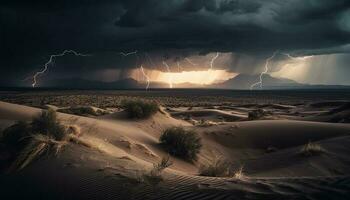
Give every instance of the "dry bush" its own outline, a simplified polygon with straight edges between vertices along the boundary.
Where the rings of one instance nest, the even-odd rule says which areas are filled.
[[[60,122],[57,118],[55,111],[49,109],[48,111],[44,111],[38,116],[33,118],[32,123],[19,122],[12,126],[4,130],[3,134],[1,136],[0,142],[6,147],[6,151],[10,152],[10,157],[8,161],[12,163],[10,170],[19,170],[23,168],[27,165],[34,160],[39,158],[46,153],[48,155],[50,154],[57,155],[69,139],[67,130]]]
[[[82,116],[99,116],[109,113],[105,111],[100,109],[95,109],[89,106],[83,106],[81,107],[72,107],[68,108],[58,109],[57,112],[60,112],[70,114]]]
[[[160,144],[172,155],[180,157],[189,160],[195,160],[197,159],[197,155],[202,147],[201,140],[197,133],[193,131],[188,131],[186,130],[182,127],[171,127],[173,128],[169,128],[164,131],[160,138]]]
[[[150,102],[139,100],[123,100],[121,104],[121,105],[127,113],[129,118],[135,118],[140,119],[147,118],[155,114],[159,109],[159,105],[155,102]]]
[[[41,134],[50,136],[57,140],[62,140],[67,136],[65,128],[59,121],[57,118],[57,115],[55,111],[51,109],[46,110],[48,111],[43,110],[41,114],[37,117],[33,118],[31,125],[31,130],[32,134],[35,134],[39,133]]]
[[[214,160],[207,165],[202,165],[199,169],[199,173],[201,176],[220,177],[227,177],[232,176],[232,172],[230,164],[228,161],[222,158],[215,158]]]
[[[312,156],[319,155],[326,152],[326,150],[320,145],[316,143],[308,142],[310,143],[308,143],[302,147],[300,151],[299,150],[299,154],[303,155],[304,156]]]

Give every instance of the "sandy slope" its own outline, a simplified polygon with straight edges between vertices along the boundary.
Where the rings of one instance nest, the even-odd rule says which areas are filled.
[[[349,178],[350,158],[346,155],[350,154],[350,125],[286,120],[233,122],[209,127],[195,127],[184,121],[175,119],[165,114],[159,113],[147,120],[130,120],[125,118],[122,112],[97,118],[82,117],[59,113],[59,117],[64,123],[77,125],[81,127],[84,134],[82,138],[94,148],[89,148],[72,144],[65,149],[60,157],[37,162],[19,174],[11,176],[5,175],[2,180],[9,180],[13,184],[13,180],[20,180],[25,185],[27,179],[38,179],[37,184],[45,183],[48,189],[53,190],[53,194],[63,192],[62,196],[91,198],[92,197],[111,199],[120,195],[126,199],[133,193],[136,200],[148,195],[150,198],[183,199],[239,199],[243,198],[251,199],[260,198],[279,199],[283,197],[316,197],[329,192],[339,199],[346,199],[349,194]],[[201,135],[203,146],[198,162],[189,163],[177,158],[172,158],[174,165],[165,173],[166,181],[156,189],[137,183],[126,177],[135,177],[144,170],[149,170],[151,165],[167,154],[158,146],[158,138],[165,128],[179,124],[189,129],[194,129]],[[198,166],[208,162],[218,156],[223,156],[235,166],[244,165],[244,172],[249,179],[242,181],[232,178],[227,179],[192,176],[197,174]],[[40,109],[0,102],[0,127],[4,128],[17,120],[29,120],[40,112]],[[305,157],[298,155],[300,148],[310,141],[316,141],[326,149],[327,153],[313,157]],[[268,147],[274,147],[278,151],[267,153]],[[59,189],[55,188],[56,183],[63,187]],[[315,176],[326,176],[330,178],[319,178]],[[315,178],[299,178],[307,176]],[[139,190],[129,190],[134,187]],[[78,194],[72,193],[76,190]]]
[[[227,121],[239,121],[247,117],[245,114],[238,113],[234,113],[234,114],[230,112],[214,109],[202,109],[198,110],[190,110],[175,112],[171,113],[172,116],[177,117],[183,117],[190,116],[195,119],[200,117],[202,119],[206,119],[216,121],[215,119],[219,119]]]

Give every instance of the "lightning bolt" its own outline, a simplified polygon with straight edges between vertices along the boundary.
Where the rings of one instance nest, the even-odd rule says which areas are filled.
[[[51,55],[49,61],[45,63],[44,68],[44,69],[35,73],[32,78],[33,80],[32,87],[34,88],[36,86],[37,82],[37,77],[40,75],[45,73],[48,69],[49,65],[53,63],[55,58],[59,57],[63,57],[64,56],[68,53],[71,53],[75,55],[76,56],[91,56],[89,55],[82,54],[77,52],[73,50],[64,50],[62,53],[58,54]]]
[[[213,65],[215,61],[218,57],[219,56],[219,52],[217,52],[215,56],[211,59],[210,66],[210,70],[212,70],[213,69]]]
[[[43,70],[41,71],[36,72],[33,77],[33,81],[32,85],[33,89],[36,85],[37,83],[37,76],[39,76],[41,74],[45,73],[48,68],[48,67],[46,63],[45,66]]]
[[[125,57],[132,55],[134,55],[135,54],[137,58],[136,63],[137,66],[139,58],[138,53],[138,52],[136,49],[135,51],[129,52],[120,52],[119,54]],[[144,77],[147,83],[146,88],[144,89],[148,90],[149,89],[150,81],[149,77],[147,75],[144,70],[143,66],[141,64],[140,68],[140,72],[141,70],[142,74]],[[147,55],[150,61],[151,61],[151,60],[148,54],[145,53],[145,55]]]
[[[265,69],[260,75],[259,80],[260,81],[255,83],[250,86],[250,90],[252,90],[255,86],[260,85],[261,90],[263,86],[263,75],[267,73],[269,69],[268,66],[269,66],[269,62],[278,54],[284,55],[290,59],[295,60],[304,60],[314,57],[312,56],[296,57],[289,55],[291,54],[285,53],[280,53],[278,50],[274,52],[272,56],[266,59],[265,68]]]
[[[190,59],[186,58],[184,59],[189,63],[194,66],[197,66],[197,64],[193,63]]]
[[[125,57],[129,56],[130,55],[137,54],[138,51],[136,50],[137,51],[129,52],[119,52],[119,54]]]
[[[285,56],[286,56],[291,59],[294,60],[304,60],[314,57],[312,56],[295,57],[290,55],[291,54],[285,53],[280,53]]]
[[[144,71],[143,67],[141,64],[140,69],[147,82],[146,89],[147,91],[149,89],[150,81],[149,77],[147,75]]]
[[[166,62],[164,60],[163,63],[164,67],[165,66],[167,70],[170,74],[169,81],[169,88],[173,88],[172,77],[171,73],[170,68]]]
[[[261,73],[259,77],[259,81],[255,83],[250,86],[250,90],[253,90],[254,87],[258,85],[260,85],[261,90],[263,86],[263,75],[267,73],[269,69],[269,62],[275,57],[278,52],[279,51],[275,51],[272,56],[266,59],[265,66],[265,70]]]
[[[189,58],[184,58],[185,60],[186,61],[193,66],[197,66],[197,64],[192,62]],[[179,72],[183,69],[182,66],[181,66],[179,61],[177,61],[178,70]]]

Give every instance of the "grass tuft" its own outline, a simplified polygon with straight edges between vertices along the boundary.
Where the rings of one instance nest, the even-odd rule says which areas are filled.
[[[183,127],[171,127],[173,128],[169,128],[164,131],[160,138],[160,144],[167,150],[169,154],[183,158],[189,160],[196,160],[197,158],[197,154],[199,153],[202,146],[200,138],[196,132],[192,131],[185,130]]]
[[[163,181],[162,173],[166,168],[170,167],[173,163],[174,162],[170,161],[170,156],[165,156],[167,157],[162,157],[161,161],[153,165],[153,167],[151,171],[147,174],[142,175],[139,179],[142,182],[153,186],[157,185],[162,181]]]
[[[213,161],[206,165],[202,165],[199,169],[199,173],[201,176],[220,177],[227,177],[232,176],[232,172],[231,170],[230,163],[226,160],[222,158],[215,158]]]
[[[311,156],[319,155],[326,152],[326,150],[320,145],[316,143],[310,142],[308,143],[302,147],[299,153],[300,154],[304,156],[310,157]]]
[[[170,161],[170,156],[165,156],[167,157],[162,157],[161,161],[160,162],[153,165],[153,169],[151,170],[150,174],[154,176],[159,176],[166,168],[170,167],[173,163],[174,162]]]
[[[234,172],[233,177],[237,179],[241,179],[240,180],[247,178],[246,177],[243,172],[243,168],[244,168],[242,165],[239,169]]]

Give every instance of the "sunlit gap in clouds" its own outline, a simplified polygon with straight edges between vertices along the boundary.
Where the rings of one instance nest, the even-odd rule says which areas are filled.
[[[204,85],[209,85],[215,83],[222,82],[234,77],[238,74],[235,73],[226,71],[227,70],[210,70],[210,69],[203,71],[196,71],[166,72],[155,70],[151,70],[145,69],[145,73],[147,73],[152,83],[153,82],[161,82],[168,83],[169,78],[172,78],[172,83],[175,84],[179,84],[186,83]],[[134,70],[131,74],[132,78],[133,78],[139,81],[144,81],[140,75],[139,74],[137,70]]]
[[[287,60],[283,63],[281,63],[281,69],[270,74],[272,75],[272,76],[291,79],[301,83],[306,83],[307,81],[306,80],[307,78],[310,74],[311,73],[315,74],[315,71],[311,71],[310,67],[315,59],[313,59],[317,57],[315,56],[307,56],[303,57],[299,57],[293,58],[293,57],[289,60]]]
[[[350,84],[349,78],[349,74],[348,65],[349,61],[348,54],[339,53],[339,54],[318,55],[303,57],[298,60],[294,59],[289,62],[284,63],[283,67],[280,70],[273,73],[271,75],[279,77],[287,78],[292,79],[296,81],[301,83],[314,84],[339,85],[346,85]]]

